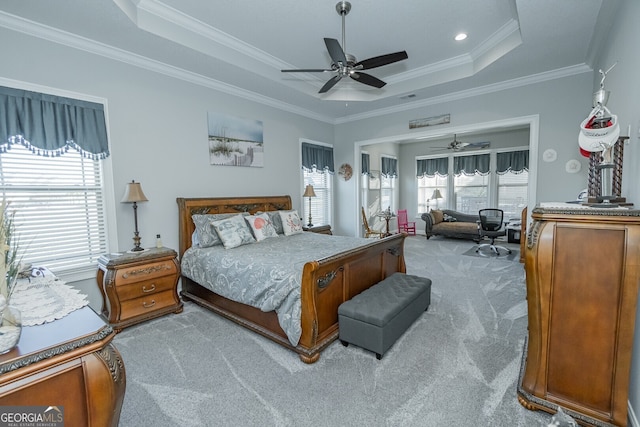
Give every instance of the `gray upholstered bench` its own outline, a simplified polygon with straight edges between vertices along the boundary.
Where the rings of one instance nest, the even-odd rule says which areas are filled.
[[[340,305],[338,309],[339,323],[339,338],[343,345],[353,344],[376,353],[377,360],[381,359],[384,354],[429,306],[431,292],[431,279],[400,273],[395,273],[385,279]]]

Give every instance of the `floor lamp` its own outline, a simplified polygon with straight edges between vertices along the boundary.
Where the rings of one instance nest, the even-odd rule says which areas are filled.
[[[440,189],[435,189],[432,194],[431,198],[427,200],[427,211],[429,211],[429,204],[430,200],[435,200],[436,202],[436,209],[438,209],[438,199],[442,198],[442,196],[439,190]]]
[[[311,198],[316,196],[314,189],[312,185],[307,185],[304,192],[303,197],[308,197],[309,199],[309,216],[308,218],[309,222],[306,227],[311,227],[313,226],[312,222],[311,207]]]

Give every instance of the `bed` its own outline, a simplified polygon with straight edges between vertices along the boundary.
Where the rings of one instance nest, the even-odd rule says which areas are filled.
[[[216,293],[182,273],[181,282],[181,295],[185,300],[192,301],[249,329],[260,334],[297,353],[304,363],[313,363],[317,361],[322,350],[338,337],[338,305],[396,272],[405,272],[404,249],[405,234],[397,234],[381,239],[360,239],[360,246],[325,256],[320,259],[310,260],[301,264],[299,296],[300,303],[299,317],[300,330],[299,338],[294,345],[282,327],[275,310],[264,311],[251,305],[241,303]],[[196,228],[191,215],[234,213],[249,213],[292,210],[292,205],[290,196],[264,196],[258,197],[214,198],[178,198],[179,216],[179,256],[181,260],[197,248],[191,250],[193,234]],[[323,239],[333,239],[338,236],[321,235],[314,233],[302,233]],[[263,241],[251,245],[251,250],[265,248]],[[280,239],[286,239],[294,236],[287,236]],[[227,253],[236,250],[230,248]]]

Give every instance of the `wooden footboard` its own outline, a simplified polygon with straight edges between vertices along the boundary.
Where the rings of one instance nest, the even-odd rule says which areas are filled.
[[[197,303],[298,353],[304,362],[312,363],[318,360],[321,351],[338,337],[338,320],[337,309],[340,304],[395,272],[405,272],[404,251],[405,234],[398,234],[386,238],[373,240],[365,246],[317,261],[305,264],[302,276],[301,303],[301,318],[302,334],[297,346],[292,346],[280,326],[275,312],[263,312],[256,308],[229,300],[206,289],[186,277],[182,277],[182,297]],[[179,251],[180,259],[191,244],[191,236],[195,228],[191,218],[193,214],[237,212],[254,213],[258,211],[292,209],[290,196],[270,196],[264,197],[178,199],[180,236]]]

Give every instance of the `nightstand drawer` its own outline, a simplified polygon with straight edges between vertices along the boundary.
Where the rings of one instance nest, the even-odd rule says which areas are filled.
[[[122,311],[120,320],[124,320],[158,310],[170,306],[175,305],[177,301],[175,300],[173,290],[168,290],[157,293],[122,302]]]
[[[120,286],[132,283],[149,280],[164,276],[175,275],[177,271],[176,266],[173,261],[167,260],[133,267],[125,268],[118,270],[116,276],[116,283]]]
[[[133,283],[122,286],[118,286],[116,290],[119,300],[122,302],[136,298],[154,295],[163,291],[173,289],[175,285],[175,276],[171,275],[140,282]]]

